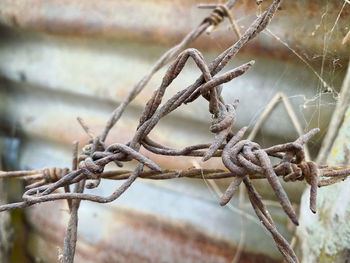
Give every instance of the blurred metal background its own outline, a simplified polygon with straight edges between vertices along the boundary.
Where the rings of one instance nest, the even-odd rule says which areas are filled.
[[[34,169],[54,166],[69,167],[72,141],[78,139],[82,146],[88,139],[76,121],[76,116],[82,116],[94,131],[100,132],[111,112],[126,95],[130,88],[146,73],[161,54],[193,28],[208,14],[207,10],[196,9],[196,5],[205,1],[191,0],[160,1],[123,0],[115,1],[1,0],[0,5],[0,128],[1,151],[7,168],[20,169]],[[228,208],[219,206],[217,197],[203,180],[194,181],[185,179],[155,182],[140,179],[116,202],[105,206],[83,202],[80,212],[77,262],[232,262],[242,229],[239,215]],[[305,131],[317,126],[322,129],[321,135],[311,143],[311,153],[315,157],[336,101],[336,95],[346,70],[345,66],[349,52],[349,43],[342,46],[341,41],[349,29],[350,8],[341,1],[300,0],[283,2],[269,29],[279,37],[281,41],[267,33],[263,33],[232,60],[227,69],[253,59],[257,62],[248,73],[226,85],[223,93],[228,102],[240,99],[236,129],[246,125],[252,127],[268,102],[278,91],[283,91],[290,99]],[[56,262],[60,252],[57,247],[62,246],[68,212],[64,202],[42,204],[26,210],[28,258],[40,262]],[[209,131],[207,106],[205,100],[182,108],[162,121],[152,135],[157,141],[177,148],[213,139]],[[270,262],[281,259],[268,234],[254,220],[246,220],[246,238],[241,262]],[[135,100],[113,130],[107,142],[127,142],[135,131],[138,118],[150,94],[159,84],[165,70],[164,68],[151,81],[146,88]],[[257,141],[265,146],[295,139],[297,135],[284,109],[280,105],[258,135]],[[208,62],[237,39],[226,21],[213,32],[200,38],[193,46],[200,50]],[[254,1],[242,0],[231,11],[243,31],[261,10]],[[207,165],[190,158],[179,159],[158,157],[148,155],[161,165],[170,168],[188,168],[197,162],[204,167],[222,167],[221,161],[210,161]],[[200,74],[191,62],[182,75],[173,84],[167,97],[189,84]],[[278,207],[270,207],[283,235],[290,239],[286,218]],[[297,204],[304,185],[286,186],[292,200]],[[118,183],[105,181],[96,192],[108,195]],[[320,94],[324,89],[315,71],[333,88],[335,92]],[[263,183],[259,187],[267,199],[275,198],[269,189]],[[291,49],[306,59],[309,66],[294,54]],[[218,185],[225,186],[227,181],[221,180]],[[238,206],[236,198],[231,204]]]

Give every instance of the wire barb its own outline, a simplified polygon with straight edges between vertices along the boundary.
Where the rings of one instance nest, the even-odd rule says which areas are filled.
[[[132,89],[127,97],[113,113],[100,136],[95,136],[81,117],[77,119],[90,138],[89,143],[84,146],[79,156],[75,143],[71,170],[55,168],[32,171],[0,172],[0,178],[22,178],[29,183],[22,197],[22,202],[0,206],[0,211],[27,207],[38,203],[64,199],[68,201],[71,215],[65,241],[64,258],[67,263],[73,263],[77,235],[78,211],[81,199],[99,203],[106,203],[114,201],[130,187],[138,177],[157,180],[185,177],[202,179],[205,175],[206,179],[234,178],[223,195],[220,204],[225,205],[229,202],[241,183],[245,185],[253,209],[264,226],[272,235],[279,250],[287,262],[298,262],[297,257],[288,243],[277,230],[276,226],[264,204],[261,197],[252,184],[250,179],[267,179],[285,212],[295,225],[299,223],[290,201],[278,178],[282,176],[285,181],[305,180],[311,185],[310,196],[310,210],[316,214],[317,187],[325,186],[343,180],[350,175],[350,167],[338,167],[319,166],[315,163],[305,159],[305,152],[303,147],[320,129],[314,129],[303,135],[293,142],[277,145],[264,149],[259,144],[247,139],[243,139],[247,128],[243,127],[235,135],[231,131],[236,119],[236,111],[239,101],[237,100],[232,103],[225,103],[221,93],[224,84],[245,73],[253,66],[254,60],[246,63],[219,76],[216,76],[238,52],[243,47],[267,27],[282,0],[276,0],[260,15],[234,44],[223,52],[209,64],[206,64],[202,55],[198,50],[190,48],[180,53],[169,67],[158,89],[154,91],[141,114],[138,126],[132,140],[125,144],[115,143],[108,146],[104,142],[110,130],[118,120],[128,104],[143,88],[157,70],[172,59],[186,45],[191,42],[211,26],[220,23],[226,15],[234,21],[228,9],[232,7],[236,0],[230,0],[224,5],[215,5],[211,15],[207,18],[178,45],[166,52],[147,75]],[[208,110],[214,116],[209,130],[216,135],[212,143],[192,145],[179,150],[162,145],[152,140],[150,134],[160,120],[184,104],[191,103],[201,96],[208,101]],[[204,161],[214,158],[220,158],[228,170],[212,169],[164,170],[154,162],[139,152],[141,147],[157,155],[202,157]],[[201,71],[200,76],[193,84],[178,92],[163,104],[163,98],[172,81],[177,78],[185,66],[190,57]],[[96,188],[102,179],[126,180],[123,184],[107,197],[83,193],[84,188]],[[123,170],[105,171],[105,166],[113,162],[119,167],[133,159],[139,162],[134,171]],[[269,157],[277,157],[281,161],[273,166]],[[70,191],[71,184],[75,184],[74,191]],[[65,189],[64,193],[55,190]]]

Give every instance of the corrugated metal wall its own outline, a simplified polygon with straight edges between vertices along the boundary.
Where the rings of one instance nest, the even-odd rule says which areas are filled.
[[[70,143],[78,138],[83,146],[88,138],[75,120],[77,116],[82,116],[94,131],[100,132],[111,112],[126,95],[129,89],[146,73],[161,54],[193,28],[208,14],[194,6],[200,1],[123,1],[62,1],[50,0],[14,1],[2,0],[0,4],[0,78],[0,125],[3,144],[2,152],[8,165],[18,169],[32,169],[55,166],[66,167],[70,164]],[[197,262],[229,262],[239,239],[241,227],[238,215],[227,208],[218,207],[218,199],[208,188],[205,181],[180,180],[154,182],[140,180],[117,201],[109,205],[83,204],[80,214],[80,243],[78,253],[79,262],[126,262],[127,257],[133,262]],[[227,70],[251,59],[257,60],[255,66],[246,74],[225,85],[223,94],[228,101],[240,99],[236,129],[245,125],[252,126],[270,99],[280,90],[288,95],[305,130],[320,125],[323,136],[335,103],[334,93],[320,95],[321,85],[315,73],[288,48],[269,34],[263,33],[227,66]],[[349,45],[341,45],[341,40],[347,32],[349,8],[345,7],[337,18],[343,3],[334,1],[285,1],[269,29],[279,36],[309,62],[312,67],[337,91],[345,71],[343,64],[349,53]],[[209,130],[209,115],[206,111],[206,101],[200,101],[184,107],[162,121],[152,134],[159,142],[179,148],[193,143],[213,140]],[[63,208],[63,203],[58,202],[38,206],[28,210],[28,220],[33,229],[30,234],[29,248],[33,256],[37,253],[49,262],[55,262],[57,255],[55,247],[62,244],[64,224],[68,214]],[[113,130],[108,142],[127,142],[135,131],[138,118],[149,95],[159,84],[165,69],[162,69],[151,81],[147,87],[135,100]],[[282,107],[278,107],[256,139],[264,146],[294,140],[297,135]],[[204,36],[194,43],[208,62],[237,38],[225,23],[210,35]],[[256,222],[247,220],[246,252],[262,253],[273,258],[280,258],[273,245],[272,240]],[[254,18],[259,9],[252,1],[239,1],[232,13],[243,30]],[[191,62],[179,79],[174,82],[167,97],[189,84],[198,76],[199,72]],[[149,155],[164,167],[186,168],[193,165],[194,158],[166,158]],[[279,208],[271,207],[284,236],[289,236],[284,215]],[[118,183],[104,182],[95,192],[106,195],[111,192]],[[303,184],[288,187],[293,200],[298,203]],[[316,138],[310,146],[314,157],[319,146],[320,138]],[[222,166],[221,161],[211,161],[207,166],[215,167]],[[242,257],[249,263],[253,256],[246,254]],[[266,198],[274,198],[266,188]],[[47,213],[54,215],[48,218]]]

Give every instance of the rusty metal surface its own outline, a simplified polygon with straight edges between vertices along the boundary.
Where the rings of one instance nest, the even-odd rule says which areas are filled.
[[[70,144],[74,138],[84,143],[88,140],[76,121],[76,116],[82,116],[93,130],[100,132],[108,115],[169,45],[174,43],[201,21],[207,13],[194,7],[198,1],[81,1],[14,1],[2,0],[0,4],[1,37],[0,42],[0,127],[2,139],[6,142],[4,149],[13,153],[6,160],[17,168],[33,169],[54,166],[69,166]],[[193,246],[197,252],[208,246],[216,260],[227,260],[232,256],[239,239],[240,226],[237,214],[215,206],[218,198],[211,194],[205,183],[190,183],[186,181],[166,182],[146,182],[142,180],[134,186],[145,193],[145,202],[138,203],[132,192],[113,206],[112,210],[101,210],[99,218],[111,220],[119,214],[119,206],[138,212],[161,217],[163,221],[177,221],[168,232],[157,232],[157,225],[148,226],[149,217],[144,216],[129,225],[135,235],[139,233],[141,241],[147,234],[158,236],[150,251],[157,252],[156,246],[164,236],[168,237],[170,254],[172,244],[184,253],[186,241],[193,231],[184,236],[173,234],[178,228],[181,233],[189,231],[176,224],[189,224],[199,231],[192,235],[204,235],[207,239],[200,248]],[[312,71],[286,48],[270,36],[264,34],[248,48],[228,68],[255,59],[256,64],[249,74],[237,80],[224,89],[224,96],[232,100],[238,97],[241,101],[238,111],[237,127],[252,125],[264,107],[277,91],[283,91],[289,96],[305,128],[312,128],[319,123],[324,132],[334,105],[333,94],[323,95],[321,104],[328,105],[319,109],[315,102],[303,109],[305,102],[318,96],[319,82]],[[333,25],[342,3],[323,1],[286,1],[270,29],[299,51],[318,55],[311,62],[319,72],[323,52],[323,36]],[[180,147],[197,142],[212,140],[208,132],[207,114],[200,119],[206,104],[201,102],[178,111],[171,117],[164,120],[151,135],[165,145]],[[160,71],[133,103],[112,133],[108,142],[127,142],[136,128],[137,119],[148,96],[159,84],[164,71]],[[325,77],[337,90],[343,75],[341,61],[348,53],[349,44],[341,45],[349,15],[348,5],[341,16],[327,48],[332,54],[331,59],[340,58],[340,62],[326,69]],[[294,139],[296,134],[283,110],[271,116],[258,139],[266,146]],[[204,56],[208,61],[235,39],[234,34],[227,34],[227,24],[196,42],[196,46],[206,50]],[[246,241],[245,247],[278,259],[278,255],[264,231],[252,223],[247,228],[250,239]],[[34,244],[44,245],[48,241],[48,247],[54,250],[64,237],[51,237],[61,232],[62,227],[54,222],[46,222],[58,233],[33,232]],[[233,12],[235,17],[241,17],[238,22],[244,27],[255,17],[256,5],[244,0]],[[190,65],[181,79],[173,83],[170,96],[199,75],[194,66]],[[164,167],[186,168],[193,165],[194,158],[184,158],[176,161],[163,158],[153,159]],[[90,231],[89,218],[93,218],[96,207],[85,204],[86,220],[80,231]],[[88,233],[79,233],[85,237],[81,250],[94,254],[89,243],[99,238]],[[271,213],[277,218],[283,234],[288,236],[285,220],[280,210],[276,209]],[[30,211],[29,221],[34,228],[38,227],[39,210]],[[288,189],[296,203],[303,188],[301,184]],[[160,206],[153,206],[152,199],[162,196],[164,204]],[[101,194],[112,192],[112,185],[105,183]],[[221,162],[215,160],[203,167],[222,167]],[[219,240],[224,239],[227,243],[209,243],[213,236]],[[322,119],[312,118],[322,109]],[[108,233],[113,227],[112,223],[103,230]],[[265,190],[266,198],[272,197],[270,190]],[[169,206],[176,204],[177,210],[171,212]],[[120,221],[129,226],[125,215]],[[120,238],[113,248],[120,249]],[[147,258],[146,251],[142,251],[140,258]],[[171,241],[171,235],[175,235],[179,242]],[[318,139],[313,142],[314,150],[318,147]],[[100,260],[113,260],[104,255]],[[185,196],[182,201],[177,200],[180,194]],[[206,216],[212,214],[214,210],[218,217]],[[193,254],[195,259],[206,259]],[[320,20],[324,13],[325,20]]]
[[[142,1],[138,0],[102,1],[64,1],[52,0],[48,1],[42,0],[23,1],[19,0],[3,0],[0,4],[0,23],[20,28],[34,30],[51,34],[60,35],[91,37],[105,37],[169,45],[173,44],[179,40],[205,17],[206,11],[196,9],[196,4],[209,1],[191,0],[162,1],[152,0]],[[301,0],[299,1],[285,1],[282,5],[278,16],[272,25],[271,30],[298,49],[310,51],[310,53],[323,53],[324,47],[324,37],[331,29],[344,2],[340,1],[331,1]],[[349,44],[342,45],[342,40],[348,31],[348,21],[350,17],[349,7],[345,7],[326,47],[340,57],[348,53]],[[259,10],[254,1],[245,0],[238,3],[234,9],[233,16],[239,18],[238,22],[243,27],[248,25],[249,21]],[[265,37],[254,43],[254,48],[258,52],[265,52],[287,58],[290,53],[270,37]],[[233,36],[227,33],[226,28],[216,33],[214,38],[219,37],[221,45],[227,45],[232,42]],[[214,37],[207,37],[206,41],[196,43],[204,48],[217,49],[217,42],[211,41]]]
[[[87,120],[94,130],[99,130],[114,106],[124,98],[130,88],[151,66],[163,49],[158,46],[142,45],[135,43],[86,39],[71,39],[35,34],[22,31],[15,31],[3,28],[3,39],[0,44],[0,74],[8,81],[2,85],[15,96],[6,99],[2,105],[11,107],[11,99],[23,101],[16,108],[18,118],[32,120],[31,125],[26,125],[27,133],[42,133],[32,125],[44,125],[46,129],[45,136],[57,137],[50,131],[59,129],[66,135],[58,137],[62,139],[70,137],[66,142],[70,142],[72,138],[77,138],[69,125],[77,125],[74,118],[80,114],[84,119],[88,113],[91,119]],[[254,56],[256,62],[248,74],[227,85],[223,92],[223,96],[242,101],[237,112],[241,116],[237,121],[238,126],[252,125],[271,98],[279,91],[283,91],[289,96],[298,116],[304,127],[310,128],[318,126],[324,131],[333,108],[333,94],[323,94],[320,103],[328,106],[317,108],[317,102],[319,87],[317,77],[301,62],[291,63]],[[177,141],[178,133],[167,131],[168,124],[174,126],[175,118],[189,120],[196,126],[200,126],[204,137],[207,127],[204,122],[208,116],[203,114],[204,100],[174,112],[174,116],[166,119],[159,129],[155,131],[159,140],[184,145],[188,144]],[[147,99],[146,95],[153,91],[159,84],[164,71],[160,71],[132,104],[134,106],[126,117],[121,120],[127,122],[121,126],[130,130],[137,117]],[[295,139],[295,133],[287,116],[274,113],[269,120],[270,125],[266,125],[265,135],[282,136],[287,140]],[[66,124],[58,127],[50,121],[53,107],[45,107],[52,104],[52,95],[60,107],[62,115],[66,115],[72,107],[76,108],[77,115],[66,116]],[[169,97],[199,75],[192,63],[186,69],[183,76],[174,82],[169,92]],[[328,78],[335,90],[340,86],[343,73],[341,69]],[[253,56],[236,56],[235,61],[229,64],[228,69],[245,62]],[[117,133],[122,138],[112,138],[120,141],[124,140],[128,133]],[[22,93],[34,100],[21,100]],[[322,110],[322,119],[312,118]],[[89,101],[89,114],[86,110],[85,100]],[[213,52],[204,55],[209,59],[213,57]],[[310,105],[304,105],[307,101],[311,101]],[[196,120],[204,121],[201,125]],[[279,126],[278,130],[270,127]],[[48,108],[44,113],[42,107]],[[10,114],[4,115],[13,119]],[[132,68],[133,74],[128,73]],[[26,111],[29,106],[32,110]],[[189,140],[195,139],[188,136]],[[32,105],[24,105],[32,102]],[[43,101],[38,103],[33,101]]]
[[[11,223],[10,213],[8,212],[4,212],[6,213],[0,213],[0,262],[8,262],[10,257],[11,251],[13,244],[13,227]],[[4,203],[8,202],[8,184],[7,186],[5,182],[0,182],[0,204],[4,204]],[[2,156],[0,153],[0,170],[3,169],[2,164]],[[0,148],[2,148],[2,144],[0,141]]]
[[[208,262],[222,263],[231,262],[236,251],[235,247],[224,239],[218,238],[212,235],[205,234],[194,225],[172,221],[166,218],[142,212],[119,207],[113,208],[96,206],[92,209],[83,204],[80,214],[80,224],[79,239],[86,241],[78,243],[76,262],[153,262]],[[62,242],[65,230],[65,224],[68,218],[68,208],[64,202],[57,202],[53,204],[44,204],[27,210],[29,225],[33,227],[29,244],[32,256],[38,256],[46,262],[56,262],[60,251],[57,247],[62,247]],[[258,253],[253,253],[246,251],[242,254],[240,262],[279,262],[273,259]],[[52,217],[48,220],[47,213],[51,213]]]

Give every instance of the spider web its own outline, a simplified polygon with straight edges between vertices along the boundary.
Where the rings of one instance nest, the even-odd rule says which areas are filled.
[[[350,2],[345,0],[339,4],[338,13],[334,21],[329,24],[325,21],[329,14],[329,4],[327,1],[324,12],[320,16],[319,23],[314,25],[314,29],[309,35],[314,36],[321,34],[321,28],[325,32],[322,36],[323,40],[323,44],[322,53],[319,54],[315,53],[308,57],[307,52],[300,51],[277,34],[273,30],[265,29],[264,34],[275,40],[282,46],[292,53],[295,58],[300,61],[305,69],[313,74],[317,80],[314,87],[307,87],[315,90],[314,95],[310,96],[303,94],[299,94],[287,96],[288,100],[293,101],[297,99],[302,101],[294,111],[298,111],[302,119],[301,124],[305,132],[310,129],[314,124],[316,118],[316,125],[320,126],[322,122],[322,110],[328,108],[334,108],[337,103],[339,97],[340,87],[338,79],[342,79],[345,69],[339,61],[341,60],[334,54],[335,50],[330,49],[330,43],[338,24],[344,10],[349,9]],[[265,109],[269,102],[264,106],[257,108],[253,117],[249,120],[248,127],[253,127],[257,122],[260,117],[261,113]],[[241,203],[238,208],[230,204],[229,208],[234,212],[241,215],[242,219],[244,218],[248,220],[253,221],[249,216],[247,217],[245,211],[241,209],[245,205]],[[208,182],[203,178],[207,187],[213,195],[221,196],[220,190],[215,182]],[[279,85],[283,80],[285,75],[289,74],[289,70],[287,66],[283,72],[276,80],[273,89],[277,94]],[[251,17],[246,16],[235,20],[239,26],[241,22]],[[222,44],[213,37],[212,39],[221,50]],[[314,66],[313,61],[321,58],[321,62]],[[258,5],[256,12],[258,16],[261,12],[261,9]],[[241,252],[238,251],[232,262],[237,262],[237,255]],[[244,242],[244,238],[241,238],[239,245],[240,248]],[[244,224],[242,222],[242,232],[245,232]],[[295,235],[291,242],[295,244]],[[308,115],[304,111],[312,111]],[[326,65],[328,60],[330,65]],[[272,110],[269,115],[273,114]]]

